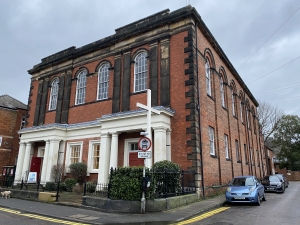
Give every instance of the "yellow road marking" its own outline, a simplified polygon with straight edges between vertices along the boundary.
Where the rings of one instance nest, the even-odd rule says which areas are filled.
[[[180,222],[176,223],[176,225],[183,225],[188,224],[199,221],[212,216],[216,214],[226,210],[230,208],[231,207],[221,207],[221,208],[205,213],[199,216],[194,217],[190,219]]]
[[[61,224],[78,225],[90,225],[88,224],[82,223],[69,221],[65,220],[57,219],[49,217],[43,216],[32,214],[25,213],[23,214],[19,211],[3,208],[0,207],[0,211],[2,211],[14,214],[19,214],[17,215],[28,217],[37,219],[47,221]]]

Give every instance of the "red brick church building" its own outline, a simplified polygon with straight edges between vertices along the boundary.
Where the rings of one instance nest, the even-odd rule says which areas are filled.
[[[252,174],[260,178],[266,174],[265,156],[257,118],[258,103],[229,60],[201,18],[195,8],[188,6],[172,12],[165,10],[132,23],[116,29],[115,34],[78,48],[71,47],[44,58],[30,70],[31,80],[27,126],[20,131],[21,138],[15,182],[19,182],[26,171],[37,171],[42,183],[51,181],[51,168],[57,164],[69,165],[74,162],[85,162],[88,166],[88,179],[100,182],[108,182],[109,168],[143,164],[137,155],[140,132],[147,130],[147,110],[137,107],[137,103],[147,105],[147,89],[151,89],[151,106],[160,113],[152,113],[151,120],[152,158],[145,161],[148,167],[161,160],[170,160],[180,165],[182,169],[191,169],[196,171],[196,186],[203,190],[213,186],[226,184],[235,175]]]

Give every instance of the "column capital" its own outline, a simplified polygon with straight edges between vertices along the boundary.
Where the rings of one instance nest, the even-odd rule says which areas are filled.
[[[156,127],[152,127],[155,133],[155,131],[163,130],[166,131],[168,130],[168,128],[163,126],[160,126]]]

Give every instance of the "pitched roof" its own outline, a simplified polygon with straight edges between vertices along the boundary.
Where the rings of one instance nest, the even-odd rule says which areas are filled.
[[[23,103],[6,94],[4,95],[0,95],[0,107],[3,107],[13,109],[27,109],[27,105],[26,105]]]

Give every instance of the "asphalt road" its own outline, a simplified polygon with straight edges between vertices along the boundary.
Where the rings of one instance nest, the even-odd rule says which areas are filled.
[[[190,223],[186,220],[181,223],[177,223],[180,225],[186,224],[217,225],[265,225],[269,224],[276,225],[299,225],[300,223],[299,211],[300,207],[300,182],[290,182],[289,186],[286,190],[284,194],[278,193],[272,193],[268,192],[266,195],[266,201],[261,202],[261,206],[257,206],[248,204],[244,204],[226,205],[223,207],[224,211],[215,214],[211,212],[207,213],[205,217],[204,214],[191,218]]]

